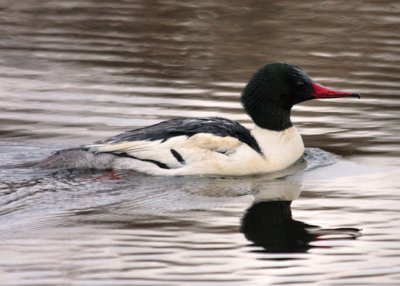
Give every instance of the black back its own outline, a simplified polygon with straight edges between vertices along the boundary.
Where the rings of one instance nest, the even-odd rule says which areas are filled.
[[[209,133],[217,136],[224,137],[228,136],[236,138],[246,144],[259,153],[261,153],[261,150],[257,142],[248,129],[243,126],[239,123],[231,120],[217,117],[208,117],[206,118],[198,118],[172,119],[153,125],[142,128],[131,130],[126,132],[96,143],[118,143],[128,141],[148,140],[150,141],[161,140],[164,142],[170,138],[183,135],[190,137],[199,133]]]

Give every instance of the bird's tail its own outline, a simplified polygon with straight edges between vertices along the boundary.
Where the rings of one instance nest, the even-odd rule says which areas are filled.
[[[52,169],[101,169],[103,170],[112,168],[112,163],[116,157],[114,155],[107,153],[95,153],[79,148],[72,148],[58,151],[54,153],[48,157],[42,160],[32,162],[28,162],[11,166],[13,168],[29,168]]]

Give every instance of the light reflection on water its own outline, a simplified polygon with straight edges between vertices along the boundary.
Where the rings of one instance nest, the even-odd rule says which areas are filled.
[[[286,284],[345,285],[398,285],[400,280],[398,195],[399,125],[399,33],[400,7],[396,1],[365,1],[361,3],[342,1],[319,2],[272,1],[247,4],[229,1],[171,1],[160,3],[156,1],[7,1],[0,2],[0,116],[0,166],[44,157],[57,148],[90,142],[132,128],[151,124],[174,117],[224,116],[250,126],[251,122],[241,109],[238,99],[241,89],[252,73],[263,64],[274,61],[284,61],[304,67],[312,77],[326,85],[361,92],[363,99],[311,102],[295,107],[293,118],[304,137],[306,146],[317,147],[344,157],[335,159],[330,153],[311,152],[306,172],[301,164],[288,171],[289,176],[279,180],[270,177],[233,179],[181,178],[154,178],[122,172],[116,176],[94,172],[64,172],[53,174],[28,170],[0,169],[0,258],[0,274],[5,285],[62,285],[71,283],[79,285],[246,285]],[[362,228],[363,236],[356,239],[346,236],[317,240],[314,236],[307,241],[302,254],[288,248],[285,253],[272,253],[272,248],[252,245],[240,231],[244,215],[260,200],[272,211],[270,200],[281,200],[281,194],[291,194],[284,200],[294,200],[301,191],[300,198],[292,203],[293,219],[325,228]],[[261,215],[253,230],[262,232],[262,224],[269,226],[268,215]]]

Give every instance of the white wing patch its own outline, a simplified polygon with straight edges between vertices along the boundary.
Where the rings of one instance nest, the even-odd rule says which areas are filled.
[[[188,143],[197,147],[207,149],[218,152],[227,152],[232,151],[238,147],[243,143],[236,138],[230,137],[221,137],[210,134],[204,133],[199,133],[187,139]]]
[[[182,136],[172,137],[163,142],[162,140],[150,141],[145,140],[139,141],[130,141],[118,143],[110,143],[86,145],[85,147],[91,152],[100,153],[112,153],[118,155],[125,155],[123,159],[131,161],[131,169],[135,169],[153,174],[158,173],[147,168],[151,168],[159,169],[160,167],[150,161],[155,161],[167,166],[165,169],[190,168],[190,165],[203,163],[210,160],[220,160],[230,155],[235,153],[236,149],[243,144],[240,140],[232,137],[222,137],[207,133],[200,133],[190,137]],[[124,167],[128,164],[125,160]],[[138,163],[139,160],[146,161]],[[142,170],[145,165],[146,170]]]

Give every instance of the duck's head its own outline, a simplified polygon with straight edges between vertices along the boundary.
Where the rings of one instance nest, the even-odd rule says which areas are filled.
[[[329,89],[315,82],[299,67],[283,63],[274,63],[266,65],[257,71],[252,77],[244,89],[242,93],[241,101],[246,111],[257,125],[265,129],[280,131],[292,126],[290,119],[290,113],[291,109],[294,105],[307,100],[314,99],[318,99],[348,97],[360,97],[360,94]]]

